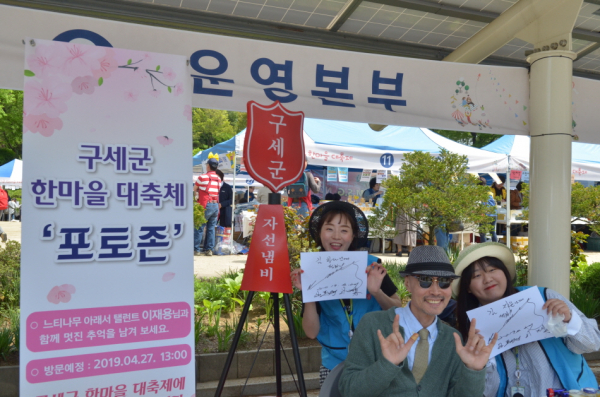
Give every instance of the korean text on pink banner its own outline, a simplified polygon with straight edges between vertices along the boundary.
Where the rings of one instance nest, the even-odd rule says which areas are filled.
[[[27,328],[26,340],[28,349],[34,352],[50,351],[77,348],[169,339],[186,337],[191,332],[191,318],[192,312],[188,303],[184,302],[92,308],[42,312],[35,312],[28,316],[26,324]]]

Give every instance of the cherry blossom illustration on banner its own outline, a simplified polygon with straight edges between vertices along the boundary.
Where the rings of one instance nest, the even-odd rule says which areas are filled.
[[[25,78],[24,132],[40,133],[43,137],[51,137],[55,132],[64,128],[64,121],[60,116],[69,109],[69,103],[84,95],[96,95],[107,84],[122,84],[124,88],[122,98],[124,102],[136,103],[143,96],[157,98],[162,93],[177,96],[184,92],[183,76],[178,76],[172,67],[154,62],[151,55],[145,54],[134,59],[125,56],[115,49],[75,43],[50,42],[35,46],[35,53],[26,58]],[[191,117],[191,106],[188,115],[186,108],[185,117]],[[123,84],[126,79],[128,84]]]
[[[162,281],[165,282],[167,282],[171,280],[175,277],[175,273],[171,272],[166,272],[162,277]]]
[[[166,146],[171,144],[173,141],[173,139],[168,137],[169,136],[158,136],[157,139],[158,141],[161,145],[166,147]]]
[[[50,303],[59,304],[60,302],[64,303],[68,303],[71,299],[71,295],[75,293],[77,289],[73,285],[67,284],[62,285],[53,287],[48,294],[47,298]]]

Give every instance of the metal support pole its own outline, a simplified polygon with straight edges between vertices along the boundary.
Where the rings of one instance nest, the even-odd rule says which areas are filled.
[[[531,64],[530,79],[530,113],[531,139],[530,156],[529,261],[528,281],[530,285],[537,285],[551,288],[568,298],[570,293],[569,282],[571,199],[571,161],[572,125],[572,68],[576,53],[569,51],[548,51],[531,54],[527,60]]]
[[[281,346],[280,329],[279,304],[279,300],[278,293],[270,293],[274,303],[273,306],[273,322],[275,334],[275,359],[276,381],[276,388],[277,392],[276,397],[282,397],[282,384],[281,361]]]
[[[508,155],[508,160],[507,173],[505,181],[505,188],[507,192],[506,203],[506,239],[507,247],[512,250],[511,241],[511,219],[510,196],[510,183],[511,163],[511,157],[512,156]]]
[[[222,393],[227,376],[242,332],[246,318],[254,296],[254,291],[249,291],[243,310],[241,314],[237,328],[226,361],[223,371],[221,375],[217,389],[215,393],[215,397],[220,397]]]
[[[298,379],[300,390],[300,397],[305,397],[307,396],[301,361],[300,357],[299,352],[298,344],[295,332],[293,317],[293,313],[291,307],[290,298],[289,294],[284,294],[284,302],[286,313],[288,319],[289,329],[292,347]]]

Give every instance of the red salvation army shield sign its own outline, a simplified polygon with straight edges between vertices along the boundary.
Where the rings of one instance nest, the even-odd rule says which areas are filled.
[[[284,108],[278,100],[267,107],[250,100],[247,105],[247,113],[248,121],[244,144],[244,163],[249,174],[256,180],[276,192],[300,179],[304,169],[305,153],[303,137],[303,128],[304,112],[292,112]]]

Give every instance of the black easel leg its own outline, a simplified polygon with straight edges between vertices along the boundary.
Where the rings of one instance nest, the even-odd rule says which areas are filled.
[[[289,328],[290,336],[292,347],[296,368],[300,390],[300,397],[305,397],[307,396],[303,372],[295,330],[289,294],[283,294],[284,298],[284,303],[286,312],[288,319]]]
[[[273,322],[275,334],[275,358],[276,380],[276,388],[277,392],[276,397],[282,397],[282,385],[281,362],[281,340],[280,336],[279,313],[279,300],[278,293],[272,293],[271,295],[274,303],[273,306]]]
[[[215,397],[220,397],[222,393],[227,376],[241,335],[244,325],[246,319],[254,296],[254,291],[249,291],[243,310],[240,317],[236,331],[228,355],[224,368],[219,381],[218,387],[215,393]]]

